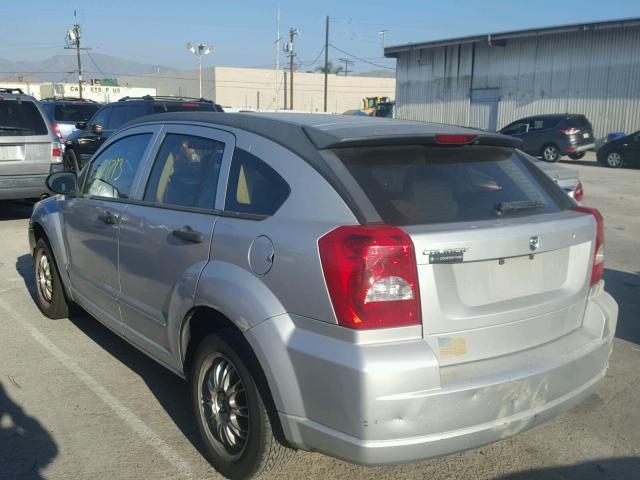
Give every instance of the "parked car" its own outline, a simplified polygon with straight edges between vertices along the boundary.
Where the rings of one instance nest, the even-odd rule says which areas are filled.
[[[65,141],[71,133],[77,130],[76,124],[79,122],[86,122],[95,114],[100,107],[98,103],[90,100],[71,98],[48,98],[40,101],[40,104],[47,115],[52,128],[61,143]]]
[[[128,122],[136,118],[154,113],[182,111],[212,111],[221,112],[223,108],[209,100],[178,97],[143,96],[145,97],[124,97],[118,101],[103,106],[94,114],[88,122],[82,121],[76,123],[77,131],[69,135],[65,141],[64,163],[67,169],[78,172],[103,143],[107,139],[116,131]]]
[[[560,166],[556,164],[546,162],[532,156],[527,155],[527,158],[546,174],[556,183],[572,198],[578,202],[582,202],[584,195],[584,191],[583,186],[580,180],[579,173],[575,170]]]
[[[0,89],[0,200],[9,199],[38,198],[49,193],[46,187],[45,180],[49,174],[63,169],[61,147],[36,99],[23,93],[20,89],[6,89]]]
[[[152,358],[190,382],[193,408],[205,456],[218,471],[230,478],[246,478],[284,464],[294,448],[319,452],[356,463],[369,465],[411,462],[464,450],[509,436],[555,416],[591,394],[605,374],[617,320],[617,304],[603,289],[603,219],[597,210],[579,206],[515,148],[520,142],[508,137],[459,127],[363,117],[281,114],[172,113],[150,116],[133,122],[110,137],[77,179],[73,171],[51,175],[48,185],[60,195],[38,203],[31,218],[29,234],[39,309],[50,318],[64,318],[73,301]]]
[[[595,144],[592,125],[583,114],[554,114],[552,115],[542,115],[520,119],[502,128],[500,133],[518,138],[523,141],[522,150],[529,154],[542,157],[545,161],[554,162],[566,155],[575,160],[582,158],[586,151],[595,149]]]
[[[625,163],[639,165],[640,163],[640,131],[629,135],[612,140],[603,145],[597,152],[597,158],[599,162],[603,163],[612,168],[621,168]]]

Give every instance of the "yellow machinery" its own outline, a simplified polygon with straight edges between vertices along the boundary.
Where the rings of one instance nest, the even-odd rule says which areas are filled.
[[[363,105],[362,112],[368,115],[373,115],[376,110],[377,106],[381,103],[387,103],[390,101],[389,97],[374,96],[376,97],[367,97],[363,99]]]

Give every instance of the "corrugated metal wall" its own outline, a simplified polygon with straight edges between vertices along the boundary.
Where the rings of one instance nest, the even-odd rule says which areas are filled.
[[[481,127],[487,124],[486,119],[478,119],[478,111],[489,111],[485,106],[476,107],[471,115],[471,92],[483,89],[499,89],[497,124],[499,128],[521,117],[546,113],[583,113],[591,120],[597,136],[604,136],[607,132],[621,130],[629,133],[640,130],[640,28],[628,27],[617,29],[548,35],[535,38],[507,40],[506,46],[492,46],[484,44],[453,46],[403,52],[398,55],[397,70],[396,114],[398,118],[448,123]]]

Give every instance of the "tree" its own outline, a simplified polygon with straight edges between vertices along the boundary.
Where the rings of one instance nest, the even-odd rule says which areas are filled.
[[[327,67],[327,73],[337,75],[341,73],[344,69],[342,66],[335,66],[331,63],[333,62],[328,62]],[[315,72],[321,73],[325,73],[325,69],[324,66],[320,66],[316,67]]]

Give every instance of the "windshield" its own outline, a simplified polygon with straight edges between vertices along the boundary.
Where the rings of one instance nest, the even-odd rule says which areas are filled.
[[[555,212],[562,208],[553,193],[539,181],[535,168],[511,149],[498,147],[478,146],[448,147],[428,146],[400,146],[338,149],[336,153],[361,187],[384,221],[391,225],[413,225],[448,222],[477,221],[516,216]]]
[[[0,100],[0,136],[20,136],[47,135],[49,132],[40,112],[34,102],[26,100],[19,101],[13,100]]]
[[[74,123],[84,121],[88,121],[95,113],[99,107],[97,104],[87,103],[66,103],[64,104],[56,104],[54,110],[54,120],[57,122],[67,122]]]

